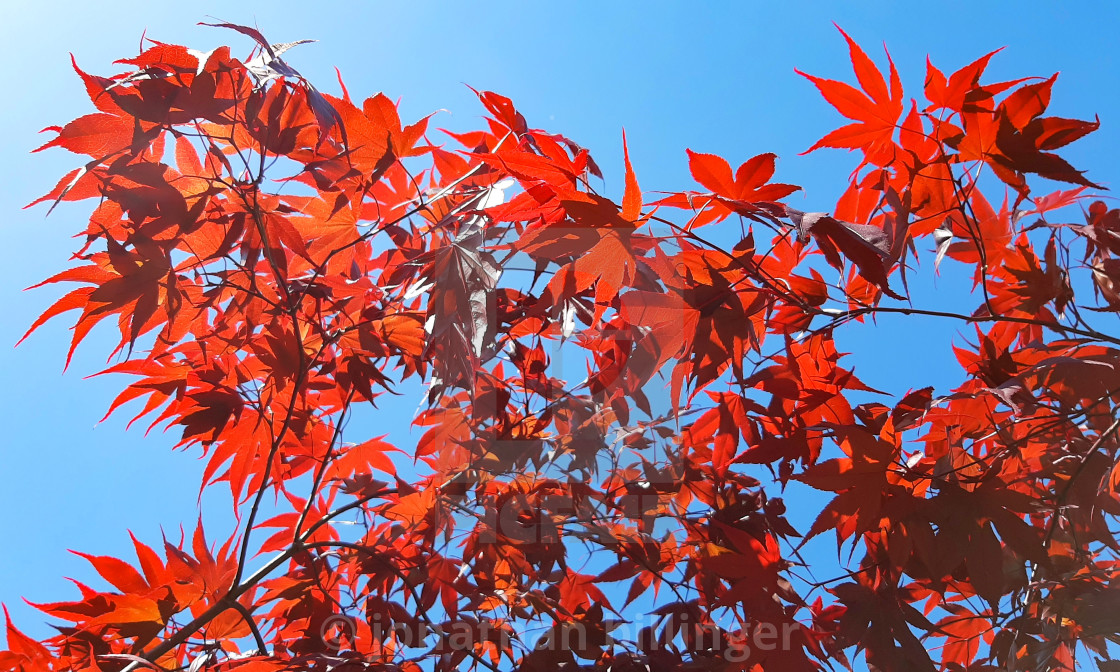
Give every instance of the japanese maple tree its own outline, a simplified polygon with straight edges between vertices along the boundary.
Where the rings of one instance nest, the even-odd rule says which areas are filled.
[[[93,209],[72,266],[43,283],[78,283],[30,327],[76,310],[70,354],[96,325],[108,320],[121,336],[107,371],[129,377],[108,412],[129,409],[206,460],[202,488],[228,488],[239,525],[227,539],[196,529],[182,538],[134,539],[135,559],[85,555],[104,583],[78,586],[73,601],[38,605],[59,634],[36,642],[8,620],[4,670],[452,670],[808,670],[864,664],[878,670],[1067,670],[1094,663],[1113,670],[1108,643],[1120,643],[1120,546],[1110,526],[1119,514],[1120,335],[1120,212],[1090,194],[1099,188],[1056,153],[1099,123],[1046,115],[1056,77],[993,82],[984,77],[991,53],[950,75],[928,63],[922,102],[905,95],[893,62],[882,70],[845,33],[856,85],[804,75],[849,122],[810,147],[850,149],[857,161],[836,206],[805,213],[782,202],[799,188],[775,180],[775,155],[736,158],[688,152],[694,184],[672,193],[643,194],[626,150],[620,203],[595,189],[602,175],[588,151],[564,135],[538,129],[499,93],[478,92],[487,123],[471,133],[448,133],[400,116],[392,98],[324,94],[282,59],[296,43],[272,44],[252,28],[221,23],[256,42],[244,61],[222,48],[206,53],[153,41],[112,78],[78,72],[96,111],[54,128],[49,143],[84,157],[37,205],[86,200]],[[833,340],[847,325],[889,313],[957,321],[958,386],[934,388],[873,390],[853,374]],[[357,433],[348,420],[398,390],[418,390],[415,445]],[[947,310],[912,301],[911,282],[937,272],[966,274],[973,286]],[[826,571],[806,560],[805,545],[834,539],[838,565]],[[810,489],[826,493],[818,510],[802,510],[817,498],[781,496]]]

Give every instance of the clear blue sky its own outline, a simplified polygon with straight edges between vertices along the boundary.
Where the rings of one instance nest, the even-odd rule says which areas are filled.
[[[1120,184],[1120,63],[1115,38],[1120,6],[1114,3],[914,3],[881,2],[809,3],[489,2],[485,3],[277,1],[244,3],[78,2],[36,1],[11,4],[0,27],[0,90],[5,91],[0,139],[0,309],[0,597],[27,633],[49,636],[42,617],[19,598],[53,602],[77,594],[62,577],[93,581],[90,566],[65,549],[131,557],[127,529],[149,543],[193,525],[201,466],[196,452],[171,453],[172,435],[126,431],[120,418],[97,424],[124,379],[84,377],[104,367],[112,334],[96,330],[65,375],[61,374],[69,334],[67,318],[53,322],[16,350],[11,347],[39,313],[64,291],[62,287],[20,291],[63,268],[75,244],[69,237],[84,225],[88,204],[60,208],[47,220],[44,209],[20,210],[80,161],[62,150],[28,155],[42,140],[36,132],[93,110],[69,64],[69,51],[88,72],[117,73],[110,61],[136,54],[141,35],[206,50],[225,42],[244,55],[252,44],[234,33],[194,25],[209,18],[258,25],[273,42],[310,38],[320,40],[290,53],[289,61],[325,90],[336,92],[334,67],[339,66],[352,95],[362,98],[379,90],[402,100],[402,116],[409,120],[442,108],[434,126],[466,127],[478,120],[481,108],[463,83],[511,96],[533,126],[562,132],[590,148],[606,172],[608,193],[621,192],[621,129],[627,130],[631,155],[644,191],[689,188],[685,148],[722,154],[734,165],[764,150],[780,154],[778,178],[807,188],[790,203],[806,210],[831,210],[854,159],[840,151],[797,155],[841,120],[793,68],[832,78],[851,78],[844,43],[831,23],[835,20],[879,60],[886,41],[912,95],[919,94],[927,53],[943,71],[954,70],[990,50],[1007,46],[988,71],[994,78],[1061,73],[1051,112],[1062,116],[1101,117],[1102,130],[1064,153],[1097,183]],[[860,376],[873,386],[902,394],[909,387],[952,385],[955,365],[948,343],[958,326],[912,321],[887,322],[838,337]],[[228,524],[225,499],[203,502],[216,527]],[[394,419],[393,435],[406,442],[408,428]]]

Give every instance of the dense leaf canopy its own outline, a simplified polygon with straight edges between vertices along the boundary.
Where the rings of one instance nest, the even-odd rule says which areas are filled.
[[[773,153],[734,161],[690,151],[692,189],[643,195],[626,147],[621,203],[596,190],[601,171],[586,149],[561,134],[536,129],[499,93],[477,92],[487,123],[474,132],[451,133],[401,119],[392,98],[323,94],[282,59],[298,43],[272,44],[253,28],[220,23],[256,42],[246,59],[152,41],[113,78],[78,71],[96,111],[56,128],[43,149],[61,146],[84,161],[36,203],[88,200],[93,209],[73,266],[44,281],[78,283],[30,327],[76,310],[72,350],[103,320],[120,330],[112,372],[130,377],[108,412],[137,408],[146,425],[172,428],[207,461],[202,488],[229,488],[240,525],[229,539],[207,540],[202,522],[182,539],[134,540],[136,559],[84,555],[107,585],[79,585],[74,601],[36,605],[58,624],[58,634],[40,643],[9,624],[0,666],[14,670],[410,670],[815,670],[863,659],[879,670],[1067,670],[1108,656],[1120,630],[1117,556],[1120,340],[1107,330],[1120,308],[1120,211],[1089,195],[1099,188],[1055,152],[1097,129],[1098,123],[1046,115],[1056,77],[990,82],[983,77],[992,53],[949,75],[928,64],[922,102],[906,97],[892,61],[882,70],[845,34],[856,85],[805,75],[848,122],[810,147],[850,149],[857,161],[832,212],[802,212],[782,202],[800,188],[776,181]],[[912,389],[872,390],[844,366],[833,335],[884,313],[956,320],[970,336],[956,347],[960,383],[953,389]],[[415,446],[346,431],[352,415],[416,381],[424,384]],[[910,280],[934,272],[966,274],[974,286],[953,311],[911,301]],[[839,566],[823,576],[801,551],[817,536],[835,539]],[[826,494],[818,510],[801,510],[816,499],[788,496],[810,489]],[[1067,190],[1039,192],[1045,178]]]

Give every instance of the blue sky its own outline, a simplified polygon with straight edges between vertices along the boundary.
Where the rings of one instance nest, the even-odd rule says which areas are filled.
[[[840,24],[878,60],[886,41],[911,95],[919,94],[926,54],[947,73],[996,48],[1007,46],[988,69],[994,79],[1061,72],[1051,112],[1060,116],[1101,117],[1102,130],[1063,154],[1097,183],[1116,185],[1120,175],[1120,62],[1114,39],[1120,7],[1112,3],[927,3],[818,3],[456,2],[264,2],[242,3],[62,2],[39,0],[7,7],[0,31],[0,90],[6,92],[0,138],[0,309],[0,597],[27,633],[50,635],[40,615],[20,600],[53,601],[76,595],[63,577],[92,581],[89,565],[65,549],[130,557],[129,528],[148,543],[194,525],[201,465],[196,452],[172,453],[173,435],[124,430],[124,416],[97,424],[123,379],[84,377],[104,368],[112,334],[96,330],[64,376],[62,370],[69,333],[66,318],[52,322],[17,349],[11,347],[40,312],[64,291],[62,287],[20,291],[65,267],[89,205],[62,206],[45,220],[45,208],[20,210],[80,161],[62,150],[28,154],[44,140],[36,132],[93,110],[69,64],[69,51],[88,72],[117,73],[110,61],[136,54],[142,35],[205,50],[226,42],[243,55],[252,43],[233,33],[194,25],[211,19],[258,25],[271,41],[320,40],[290,52],[288,60],[325,91],[337,92],[334,67],[338,66],[352,95],[361,98],[379,91],[401,100],[402,117],[410,121],[442,108],[433,126],[467,128],[478,121],[482,110],[465,84],[510,96],[533,126],[562,132],[590,149],[607,175],[607,193],[621,193],[621,133],[624,126],[642,191],[692,188],[684,149],[719,153],[735,165],[763,151],[780,155],[777,179],[806,187],[789,202],[804,210],[830,210],[855,160],[840,150],[797,156],[841,119],[792,68],[827,77],[851,79],[845,46],[831,22]],[[948,344],[959,326],[905,318],[849,331],[838,339],[861,377],[872,386],[902,394],[909,387],[952,385],[955,364]],[[229,505],[220,498],[203,502],[220,527]],[[393,434],[408,439],[407,427],[394,419]]]

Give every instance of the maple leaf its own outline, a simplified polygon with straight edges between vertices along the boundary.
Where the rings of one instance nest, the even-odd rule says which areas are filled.
[[[892,257],[892,240],[886,231],[872,225],[854,224],[835,219],[824,213],[805,213],[786,206],[785,214],[795,226],[800,240],[807,241],[814,238],[829,264],[838,269],[843,267],[842,255],[854,263],[859,274],[887,294],[898,299],[904,298],[889,288],[887,275]]]
[[[767,204],[778,201],[801,188],[792,185],[769,182],[775,171],[777,156],[771,153],[757,155],[740,165],[733,176],[728,162],[719,156],[686,150],[689,156],[689,166],[694,180],[711,191],[711,197],[694,192],[679,192],[660,200],[655,204],[683,209],[698,210],[696,215],[684,228],[691,229],[714,222],[719,222],[736,213],[752,219],[765,218],[768,214]]]
[[[811,81],[826,99],[844,116],[856,121],[829,133],[815,143],[806,153],[825,147],[852,149],[862,149],[867,161],[879,165],[884,165],[893,159],[895,148],[893,139],[896,127],[904,109],[903,92],[898,73],[888,53],[890,72],[890,87],[877,67],[849,35],[837,26],[848,44],[851,62],[862,91],[842,82],[820,78],[795,70],[799,74]]]
[[[836,529],[838,538],[842,540],[877,528],[882,514],[883,496],[898,480],[891,475],[898,455],[898,447],[857,430],[845,430],[838,433],[839,445],[847,456],[818,463],[793,478],[817,489],[840,493],[820,513],[805,537],[805,541],[829,529]]]
[[[83,154],[102,160],[127,148],[132,144],[133,138],[134,122],[129,117],[103,113],[95,113],[78,118],[63,127],[51,127],[44,130],[53,130],[58,132],[58,136],[33,151],[41,151],[54,146],[60,146],[74,153]]]

